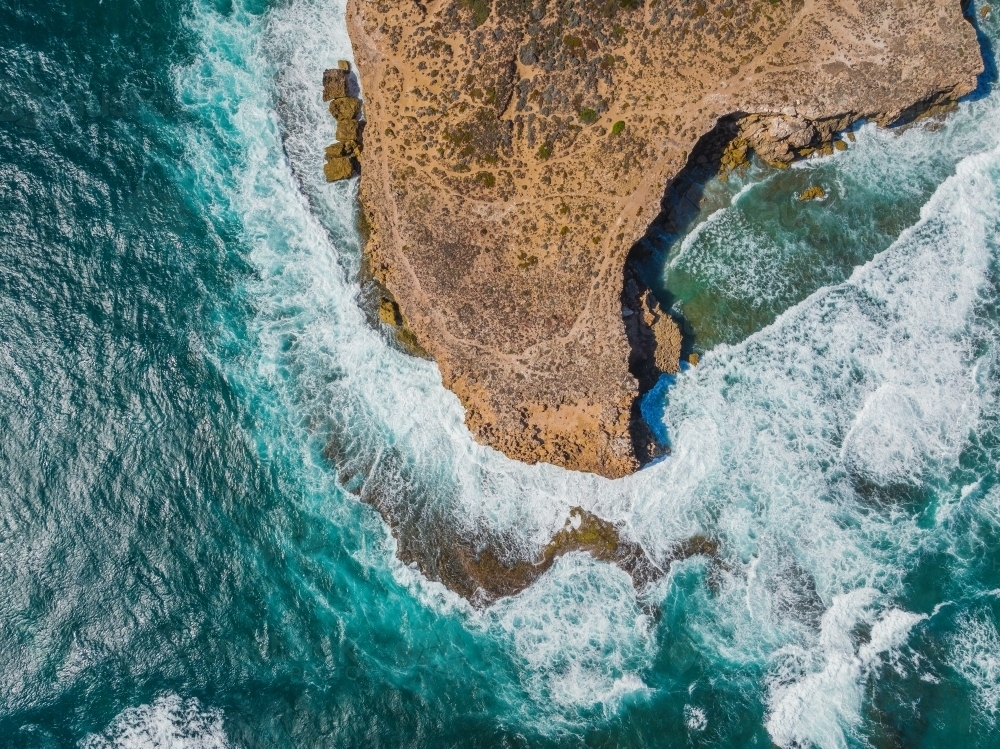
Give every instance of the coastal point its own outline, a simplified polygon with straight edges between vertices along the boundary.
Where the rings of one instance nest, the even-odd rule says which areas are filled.
[[[975,89],[983,64],[976,35],[958,0],[891,2],[824,0],[715,1],[617,0],[589,3],[545,0],[348,0],[348,23],[363,94],[363,130],[349,155],[360,164],[367,270],[384,290],[390,321],[437,362],[444,384],[460,398],[474,439],[524,463],[544,462],[614,478],[630,474],[664,451],[642,420],[637,400],[659,374],[680,371],[681,329],[628,266],[629,251],[660,213],[666,189],[692,159],[716,159],[723,173],[746,164],[751,155],[779,169],[814,152],[833,154],[846,146],[838,135],[862,119],[888,127],[946,107]],[[347,153],[337,149],[338,176],[353,174]]]

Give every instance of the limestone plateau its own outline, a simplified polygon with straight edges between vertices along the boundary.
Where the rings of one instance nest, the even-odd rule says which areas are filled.
[[[739,166],[751,151],[778,168],[815,150],[830,153],[847,145],[835,136],[862,118],[888,126],[941,107],[974,90],[983,65],[975,31],[956,0],[433,0],[348,0],[348,22],[364,99],[364,149],[351,152],[361,165],[361,202],[370,233],[365,254],[370,272],[393,296],[400,321],[439,365],[444,384],[458,395],[466,411],[466,423],[477,440],[524,462],[542,461],[613,478],[632,473],[653,448],[638,422],[636,400],[649,369],[675,371],[680,348],[677,328],[625,266],[630,249],[659,213],[665,191],[709,134],[724,134],[723,166]]]

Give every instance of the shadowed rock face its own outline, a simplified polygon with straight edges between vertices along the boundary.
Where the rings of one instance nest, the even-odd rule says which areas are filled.
[[[463,401],[467,425],[478,440],[525,462],[543,461],[616,478],[639,467],[633,415],[640,385],[628,366],[634,356],[622,316],[627,251],[657,215],[665,188],[684,166],[699,139],[727,121],[739,143],[725,158],[741,162],[749,148],[774,165],[787,163],[862,117],[890,124],[969,93],[983,67],[974,30],[963,17],[959,0],[563,0],[348,0],[348,21],[365,98],[365,149],[362,156],[361,199],[371,233],[366,252],[372,274],[396,297],[403,320],[440,367],[444,383]],[[665,369],[670,332],[661,324],[659,353],[637,357]]]

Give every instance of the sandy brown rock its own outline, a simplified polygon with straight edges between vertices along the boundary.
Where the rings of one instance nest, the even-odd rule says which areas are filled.
[[[338,67],[340,68],[325,70],[323,80],[323,101],[330,101],[347,96],[347,81],[349,70],[343,67]]]
[[[327,160],[324,166],[324,174],[327,181],[332,182],[350,178],[354,172],[353,164],[350,158],[342,157],[335,157]]]
[[[824,188],[820,186],[812,186],[802,191],[802,193],[798,196],[798,200],[803,201],[821,200],[826,197],[826,192]]]
[[[337,121],[336,136],[337,140],[343,142],[349,142],[358,140],[359,130],[359,123],[352,119],[340,119]]]
[[[461,398],[474,437],[520,461],[543,461],[617,478],[639,467],[634,408],[640,385],[623,309],[627,252],[658,212],[665,187],[683,168],[702,136],[729,121],[742,144],[729,154],[732,168],[739,168],[751,148],[767,162],[781,167],[810,148],[833,153],[832,136],[863,117],[887,126],[971,92],[983,67],[974,29],[963,17],[959,0],[780,0],[772,3],[737,0],[429,0],[348,0],[348,23],[365,98],[365,150],[362,160],[361,197],[371,235],[366,252],[372,272],[392,293],[409,325],[439,365],[444,383]],[[347,96],[338,74],[324,81],[324,100]]]
[[[346,96],[333,99],[330,103],[329,109],[332,116],[338,120],[352,120],[357,117],[360,111],[360,101],[355,97]]]
[[[342,59],[336,68],[324,71],[323,80],[323,98],[330,101],[329,109],[331,114],[337,121],[337,141],[325,149],[324,176],[329,183],[350,178],[355,174],[357,165],[355,160],[361,153],[361,146],[359,142],[361,127],[357,119],[361,112],[361,104],[358,98],[346,95],[350,78],[350,64]]]

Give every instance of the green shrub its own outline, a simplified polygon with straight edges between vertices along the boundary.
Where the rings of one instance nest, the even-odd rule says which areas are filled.
[[[571,35],[566,35],[563,40],[565,46],[572,50],[578,49],[582,47],[583,43],[582,39],[579,37]]]
[[[463,0],[463,5],[472,12],[474,26],[478,28],[486,21],[490,14],[491,9],[488,0]]]
[[[596,122],[598,118],[598,115],[595,110],[588,108],[584,108],[579,111],[578,115],[581,122],[588,125]]]
[[[490,188],[494,187],[496,183],[496,179],[494,174],[488,171],[481,171],[477,173],[475,178],[483,187]]]
[[[549,143],[544,144],[538,149],[537,156],[540,159],[548,159],[552,154],[552,148]]]
[[[613,124],[611,131],[611,135],[617,135],[623,132],[626,126],[624,121],[618,121]]]

